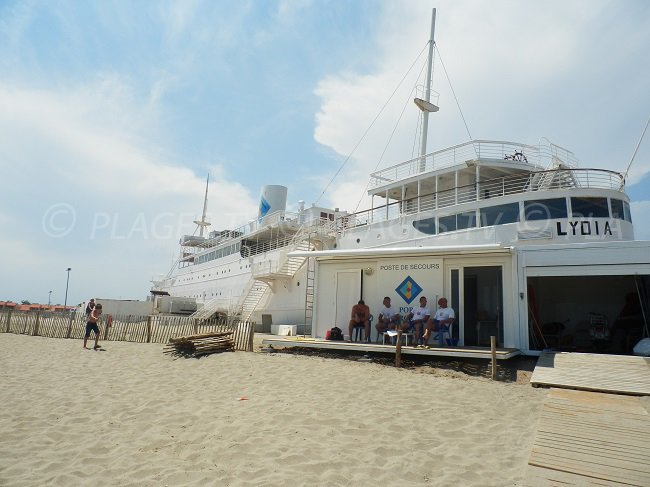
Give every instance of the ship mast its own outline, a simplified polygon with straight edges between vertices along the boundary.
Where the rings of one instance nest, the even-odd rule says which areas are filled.
[[[425,99],[415,98],[414,102],[423,111],[423,120],[420,153],[420,171],[424,171],[425,167],[425,156],[427,148],[428,116],[432,112],[437,112],[439,108],[430,102],[431,96],[431,84],[433,57],[435,27],[436,9],[434,8],[432,12],[431,30],[429,44],[428,65],[425,88]]]
[[[203,237],[205,228],[211,224],[206,221],[206,216],[208,196],[209,176],[209,172],[207,176],[203,210],[201,220],[195,220],[194,223],[198,226],[199,230],[199,237]]]

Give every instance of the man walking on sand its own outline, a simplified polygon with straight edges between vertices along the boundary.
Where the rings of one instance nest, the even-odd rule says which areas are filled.
[[[86,326],[85,334],[84,338],[83,347],[87,349],[87,341],[92,330],[95,334],[95,342],[94,349],[96,350],[100,348],[98,344],[99,334],[99,329],[97,323],[102,313],[102,305],[97,303],[88,316],[88,320]]]

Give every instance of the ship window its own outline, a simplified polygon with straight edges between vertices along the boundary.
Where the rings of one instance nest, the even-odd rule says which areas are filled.
[[[602,217],[609,217],[608,207],[606,198],[594,197],[572,197],[571,199],[572,213],[573,217],[587,217],[591,218]]]
[[[533,200],[524,202],[524,208],[525,220],[531,221],[536,220],[543,220],[559,218],[567,218],[568,214],[567,211],[566,198],[552,198],[554,199]]]
[[[323,219],[327,219],[328,217],[327,213],[325,212],[320,212],[320,218]]]
[[[612,218],[621,219],[625,219],[623,204],[623,200],[614,199],[610,199],[611,206]]]
[[[435,235],[436,229],[435,218],[426,218],[428,219],[416,220],[411,223],[415,229],[423,233],[430,235]]]
[[[506,204],[483,208],[480,209],[480,221],[482,227],[489,226],[512,223],[519,221],[519,203],[512,203],[510,204]]]
[[[330,221],[334,221],[334,215],[332,214],[328,214],[329,219]]]
[[[457,228],[456,215],[449,215],[451,216],[439,217],[438,225],[438,229],[439,233],[442,233],[451,231],[455,231]]]
[[[623,201],[624,209],[624,219],[629,222],[632,223],[631,213],[629,204],[627,201]]]
[[[457,216],[457,230],[472,228],[476,227],[476,214],[475,210],[470,212],[459,213]]]

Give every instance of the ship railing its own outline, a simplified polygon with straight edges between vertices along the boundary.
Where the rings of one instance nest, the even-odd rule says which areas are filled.
[[[280,273],[281,267],[281,262],[278,260],[266,260],[268,261],[258,262],[254,263],[251,267],[251,272],[253,277],[257,278],[265,276],[276,275]]]
[[[560,168],[558,169],[531,172],[524,176],[510,176],[486,180],[391,203],[349,215],[337,225],[341,228],[352,228],[378,222],[394,220],[403,216],[420,213],[472,202],[490,200],[506,196],[526,193],[556,190],[563,191],[570,189],[604,189],[624,192],[624,177],[618,172],[600,169],[574,169]]]
[[[284,222],[299,222],[300,214],[295,212],[290,212],[282,210],[251,221],[234,229],[221,231],[219,235],[206,239],[198,244],[194,244],[188,247],[197,249],[196,252],[201,252],[208,248],[214,247],[226,243],[231,243],[234,241],[238,241],[243,237],[255,232],[263,227]]]
[[[549,168],[559,163],[572,168],[577,167],[578,160],[573,153],[544,139],[536,146],[528,145],[514,142],[502,141],[474,140],[409,160],[375,172],[370,175],[369,190],[403,180],[425,173],[450,167],[479,159],[485,159],[500,160],[531,164],[540,168]]]
[[[294,275],[304,262],[305,258],[292,258],[288,257],[288,252],[302,247],[305,251],[305,244],[314,238],[330,237],[336,228],[336,223],[327,219],[322,219],[319,221],[306,224],[291,238],[284,250],[273,256],[273,258],[260,262],[254,262],[251,267],[251,271],[254,278],[268,277],[273,275],[290,277]]]

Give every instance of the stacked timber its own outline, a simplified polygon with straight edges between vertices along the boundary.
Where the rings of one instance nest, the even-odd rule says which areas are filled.
[[[197,357],[209,354],[234,350],[233,331],[218,332],[170,338],[162,352],[177,356],[190,357]]]

